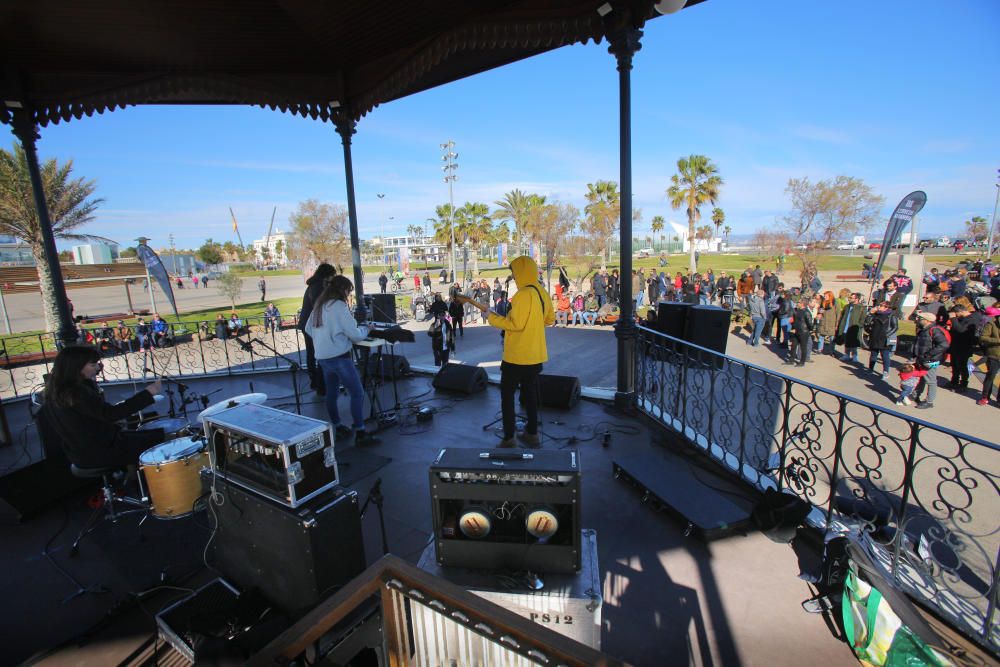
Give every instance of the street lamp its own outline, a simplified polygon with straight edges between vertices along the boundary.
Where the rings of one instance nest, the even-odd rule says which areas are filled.
[[[451,240],[450,267],[452,280],[456,272],[455,245],[453,184],[457,177],[456,171],[458,167],[456,161],[458,154],[453,151],[455,145],[454,141],[450,140],[439,145],[444,152],[442,159],[446,164],[441,168],[445,172],[444,181],[448,183],[449,189],[449,224]]]

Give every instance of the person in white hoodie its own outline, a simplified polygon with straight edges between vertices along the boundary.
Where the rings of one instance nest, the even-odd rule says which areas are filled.
[[[353,344],[366,338],[368,333],[367,327],[358,326],[347,303],[348,297],[353,290],[353,285],[349,279],[342,275],[331,277],[327,286],[317,299],[305,327],[306,333],[312,338],[317,362],[327,387],[326,402],[329,417],[339,439],[351,436],[352,430],[341,423],[337,401],[339,394],[337,388],[343,385],[350,395],[351,412],[356,445],[376,444],[379,440],[365,431],[363,412],[364,404],[364,392],[352,355]]]

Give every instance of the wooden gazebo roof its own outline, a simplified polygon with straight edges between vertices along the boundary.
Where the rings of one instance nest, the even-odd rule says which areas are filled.
[[[602,39],[616,29],[630,24],[638,26],[657,15],[652,0],[353,0],[177,0],[11,0],[0,4],[0,103],[0,122],[10,122],[6,107],[29,107],[40,126],[137,104],[244,104],[266,106],[325,121],[338,112],[356,120],[380,104],[565,45]]]

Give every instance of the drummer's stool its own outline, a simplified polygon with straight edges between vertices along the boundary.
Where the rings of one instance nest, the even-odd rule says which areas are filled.
[[[103,503],[94,510],[75,539],[70,551],[70,556],[76,555],[81,541],[87,535],[94,531],[105,520],[116,524],[118,519],[129,514],[141,512],[145,514],[140,522],[140,527],[148,515],[149,505],[144,499],[138,499],[117,493],[126,475],[125,469],[121,467],[84,468],[71,464],[71,473],[78,478],[87,479],[102,479]],[[141,474],[137,474],[139,489],[145,499],[146,494],[143,488]],[[134,509],[121,509],[122,506]]]

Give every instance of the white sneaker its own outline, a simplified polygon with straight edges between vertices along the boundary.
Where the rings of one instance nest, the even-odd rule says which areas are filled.
[[[904,405],[908,406],[913,405],[913,401],[909,398],[908,397],[904,397],[897,401],[897,404]]]

